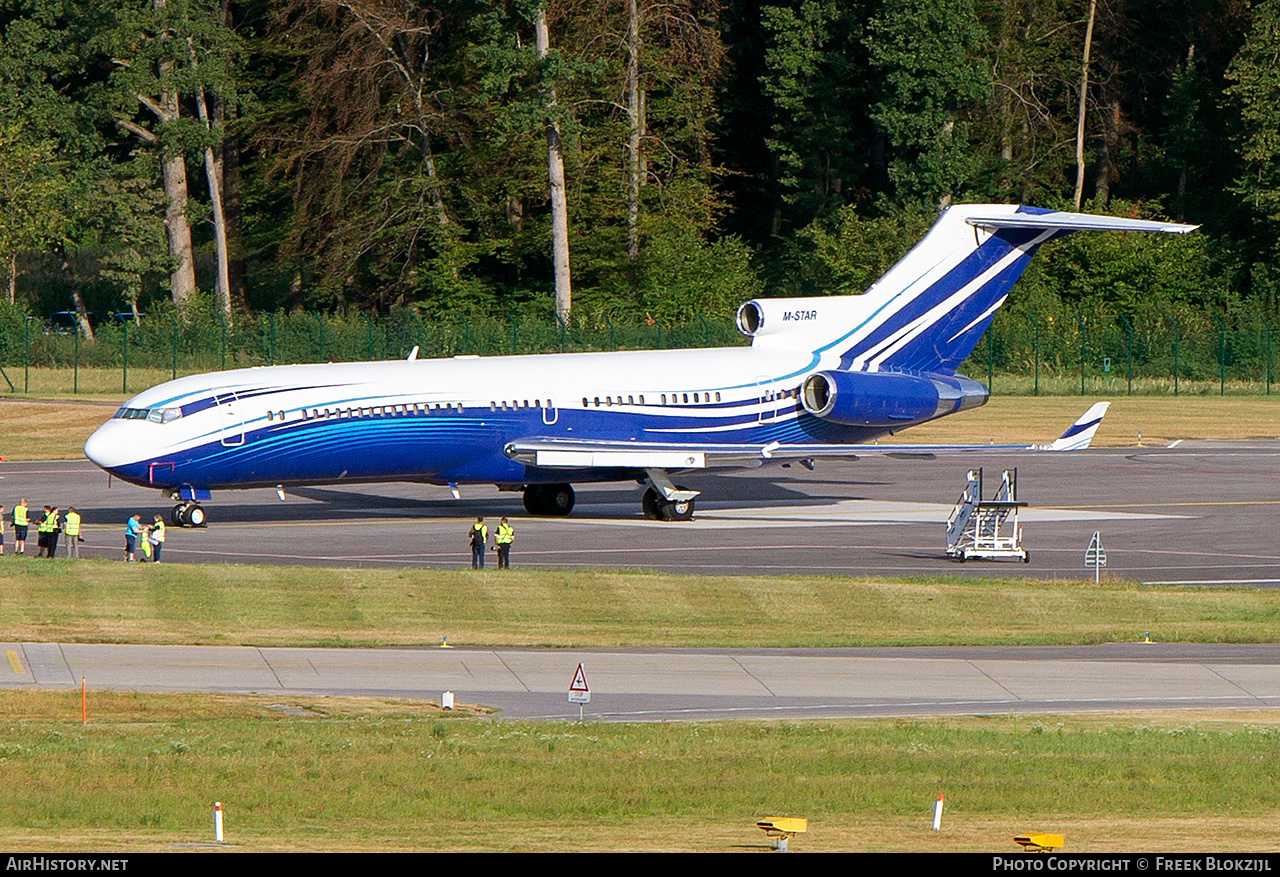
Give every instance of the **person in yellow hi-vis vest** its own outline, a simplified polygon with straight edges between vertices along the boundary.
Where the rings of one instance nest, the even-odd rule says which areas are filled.
[[[46,546],[47,550],[46,557],[53,559],[56,555],[57,547],[61,532],[60,509],[55,506],[51,506],[46,517]]]
[[[68,540],[67,553],[68,558],[80,558],[79,546],[81,527],[81,516],[74,507],[69,507],[65,516],[64,531]]]
[[[147,541],[151,548],[151,554],[154,562],[159,564],[161,557],[161,553],[165,540],[166,533],[163,518],[160,514],[154,517],[154,523],[148,528],[147,537]]]
[[[29,523],[27,501],[24,497],[13,510],[13,521],[15,532],[15,554],[25,554],[26,541]]]
[[[499,569],[509,568],[509,553],[514,536],[514,532],[506,517],[502,517],[496,532],[495,538]]]
[[[56,526],[56,520],[52,515],[52,508],[46,504],[43,508],[43,513],[41,518],[37,524],[37,539],[38,549],[36,558],[48,556],[49,542],[49,535],[53,526]]]

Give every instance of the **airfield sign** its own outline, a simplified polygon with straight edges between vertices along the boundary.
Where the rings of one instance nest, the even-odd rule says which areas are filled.
[[[585,704],[590,703],[591,699],[590,690],[585,677],[583,665],[579,663],[570,686],[568,694],[568,703]]]

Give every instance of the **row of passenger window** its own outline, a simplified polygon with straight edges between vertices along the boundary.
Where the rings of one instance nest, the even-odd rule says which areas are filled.
[[[393,405],[353,408],[320,408],[302,409],[301,413],[303,420],[323,419],[407,416],[446,413],[463,413],[462,404],[446,403],[412,403],[403,405]],[[283,411],[268,411],[268,421],[283,421],[287,419],[287,413]]]
[[[707,392],[682,393],[660,394],[660,405],[677,404],[690,404],[691,396],[693,405],[721,401],[721,395],[718,391],[713,393]],[[594,407],[611,407],[615,405],[645,405],[645,399],[643,395],[636,396],[626,395],[624,403],[623,396],[606,396],[602,402],[601,397],[583,397],[582,404],[583,408]]]

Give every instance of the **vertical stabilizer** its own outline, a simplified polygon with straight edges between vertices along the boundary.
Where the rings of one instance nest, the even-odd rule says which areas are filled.
[[[947,209],[923,240],[866,292],[869,318],[837,342],[841,347],[841,367],[851,370],[933,372],[951,375],[969,355],[1040,245],[1075,231],[1096,230],[1182,233],[1194,229],[1188,225],[1049,211],[1010,205],[961,205]]]

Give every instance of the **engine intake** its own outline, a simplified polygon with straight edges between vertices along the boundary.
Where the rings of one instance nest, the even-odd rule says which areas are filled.
[[[980,383],[960,376],[920,375],[892,372],[866,372],[822,371],[810,375],[802,385],[801,402],[805,410],[816,417],[839,424],[890,428],[899,428],[984,404],[988,397],[987,388]]]

